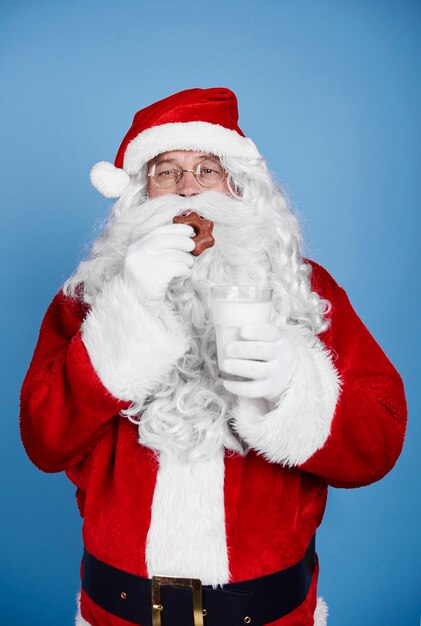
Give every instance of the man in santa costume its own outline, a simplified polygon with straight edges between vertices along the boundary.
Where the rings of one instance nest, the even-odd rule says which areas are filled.
[[[322,267],[302,257],[300,228],[282,192],[276,187],[256,146],[238,127],[237,99],[230,90],[219,88],[186,90],[138,111],[113,164],[103,162],[92,168],[91,181],[106,197],[117,197],[106,228],[89,255],[55,297],[44,318],[37,347],[22,389],[21,435],[29,457],[44,472],[64,471],[77,488],[77,501],[83,519],[84,552],[80,601],[76,624],[96,626],[230,626],[253,625],[305,626],[326,624],[327,606],[317,595],[318,566],[313,539],[324,512],[328,485],[353,488],[379,480],[393,467],[403,444],[406,415],[404,392],[399,375],[355,313],[345,293]],[[217,365],[215,335],[211,312],[210,288],[221,283],[273,288],[273,312],[271,322],[241,326],[239,339],[230,343],[220,372]],[[195,255],[197,229],[186,223],[172,223],[175,216],[190,210],[213,222],[214,245]]]

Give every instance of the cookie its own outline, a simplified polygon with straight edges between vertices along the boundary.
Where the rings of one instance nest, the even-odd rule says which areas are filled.
[[[214,238],[212,234],[214,223],[210,220],[205,219],[196,212],[190,210],[186,210],[173,218],[173,223],[179,223],[191,225],[197,234],[192,238],[196,245],[191,254],[198,257],[205,249],[213,246],[215,242]]]

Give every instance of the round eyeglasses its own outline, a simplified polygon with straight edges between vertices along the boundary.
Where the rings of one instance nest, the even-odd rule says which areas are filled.
[[[162,159],[153,164],[148,174],[152,181],[160,188],[170,188],[179,183],[185,172],[191,172],[198,183],[205,188],[211,188],[215,187],[226,177],[228,173],[216,159],[206,158],[199,163],[194,169],[182,169],[178,164],[171,160]]]

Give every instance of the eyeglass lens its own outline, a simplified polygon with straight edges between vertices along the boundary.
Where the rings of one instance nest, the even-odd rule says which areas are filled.
[[[194,170],[184,170],[174,162],[169,160],[163,160],[156,162],[150,174],[157,185],[164,188],[173,186],[179,182],[186,171],[191,171],[199,184],[205,187],[215,187],[222,179],[224,175],[224,170],[221,164],[217,161],[213,159],[205,159],[198,164]]]

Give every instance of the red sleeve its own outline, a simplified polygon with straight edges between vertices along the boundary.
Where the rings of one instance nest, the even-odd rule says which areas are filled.
[[[339,373],[342,384],[331,427],[331,432],[323,447],[316,451],[300,468],[317,475],[335,487],[355,487],[365,485],[380,479],[393,467],[402,449],[406,425],[406,404],[403,385],[400,376],[354,311],[345,292],[324,269],[313,263],[312,281],[314,290],[331,302],[331,326],[320,338],[331,351],[333,362]]]
[[[33,358],[22,386],[20,423],[22,440],[27,453],[34,464],[44,471],[53,472],[67,469],[79,461],[107,430],[120,410],[127,407],[129,403],[120,401],[110,394],[100,381],[93,368],[81,336],[80,327],[87,311],[85,306],[60,292],[54,299],[47,311],[41,327],[40,334]]]

